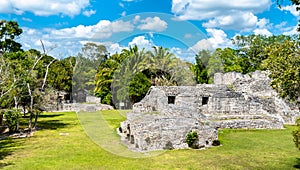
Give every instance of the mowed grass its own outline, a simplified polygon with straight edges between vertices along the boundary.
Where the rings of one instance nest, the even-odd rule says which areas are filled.
[[[33,137],[20,139],[6,139],[0,141],[0,168],[9,169],[111,169],[294,169],[300,166],[300,152],[295,147],[293,142],[291,133],[294,127],[290,126],[283,130],[223,130],[219,131],[219,136],[222,146],[210,148],[205,150],[177,150],[167,151],[157,156],[145,158],[127,158],[110,153],[103,149],[96,143],[91,140],[85,132],[78,119],[76,113],[72,112],[65,112],[63,113],[45,113],[40,117],[39,124],[40,130],[35,133]],[[102,111],[99,115],[107,121],[109,127],[114,128],[118,127],[120,121],[125,120],[124,114],[117,111]],[[110,129],[112,133],[116,133],[115,129]]]

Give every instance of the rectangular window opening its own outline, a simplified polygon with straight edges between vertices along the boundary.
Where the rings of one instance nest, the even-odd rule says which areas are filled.
[[[202,97],[202,105],[207,105],[209,100],[209,97]]]
[[[168,104],[175,104],[175,102],[176,96],[168,96]]]

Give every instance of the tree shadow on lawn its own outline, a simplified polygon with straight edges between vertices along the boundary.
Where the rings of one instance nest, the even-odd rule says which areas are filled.
[[[300,158],[295,158],[297,159],[296,163],[297,164],[293,166],[294,168],[299,169],[300,169]]]
[[[12,165],[14,163],[11,163],[1,162],[4,158],[10,155],[18,149],[24,146],[24,140],[21,139],[23,138],[18,138],[6,137],[0,140],[0,168],[0,169],[6,166]],[[70,125],[71,124],[65,123],[64,124],[62,120],[56,120],[55,117],[61,116],[64,114],[45,114],[43,115],[39,115],[39,119],[37,123],[37,130],[56,130],[61,128],[65,128],[65,127]],[[28,125],[28,122],[23,120],[20,124],[24,124],[24,127]],[[27,132],[25,131],[24,131],[25,133]]]
[[[45,114],[44,113],[38,116],[37,126],[37,130],[54,130],[58,129],[63,128],[69,124],[64,123],[60,120],[55,119],[55,117],[63,116],[65,114],[53,114],[49,113]],[[28,127],[28,120],[29,116],[27,115],[28,116],[23,116],[21,121],[20,122],[20,127]]]
[[[53,118],[65,115],[61,113],[57,114],[52,114],[46,113],[48,114],[43,114],[39,115],[39,118],[37,124],[37,130],[55,130],[63,128],[67,126],[69,125],[67,123],[63,123],[62,120],[53,119]]]
[[[14,139],[10,137],[0,140],[0,161],[4,159],[6,157],[10,155],[15,151],[21,147],[24,143],[24,140],[16,138],[17,139]],[[0,169],[6,166],[14,164],[12,163],[0,162]]]
[[[65,114],[52,114],[46,113],[48,114],[43,113],[41,114],[39,114],[38,118],[52,118],[62,116]],[[27,113],[24,117],[23,115],[22,118],[27,119],[29,118],[29,116]]]
[[[58,117],[63,115],[65,114],[52,114],[46,113],[48,114],[43,113],[39,115],[39,118],[49,118]]]
[[[55,130],[63,128],[69,125],[65,123],[60,122],[62,121],[56,120],[47,120],[45,121],[38,121],[37,126],[37,130]]]

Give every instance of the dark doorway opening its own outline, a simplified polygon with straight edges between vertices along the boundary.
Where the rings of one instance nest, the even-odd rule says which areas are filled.
[[[210,97],[202,97],[202,105],[204,105],[208,104],[209,98]]]
[[[168,96],[168,104],[175,104],[175,102],[176,96]]]

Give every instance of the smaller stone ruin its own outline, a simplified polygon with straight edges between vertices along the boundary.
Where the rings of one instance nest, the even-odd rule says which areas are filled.
[[[217,130],[206,124],[205,116],[196,112],[188,107],[182,107],[170,104],[170,100],[164,92],[158,88],[152,87],[149,94],[143,99],[143,103],[138,103],[134,105],[133,112],[127,114],[127,120],[121,123],[121,126],[119,130],[123,141],[127,141],[128,146],[133,150],[140,151],[161,150],[166,149],[179,149],[188,148],[188,144],[185,142],[187,133],[194,131],[200,134],[197,143],[200,148],[212,145],[214,141],[218,139]]]
[[[140,151],[148,151],[170,149],[180,149],[189,148],[186,139],[187,135],[191,132],[197,132],[198,138],[194,144],[199,148],[209,147],[218,143],[218,133],[217,129],[221,128],[272,129],[282,129],[284,124],[293,124],[295,120],[300,114],[298,108],[293,108],[282,99],[278,97],[276,93],[271,87],[268,72],[263,72],[257,71],[247,75],[236,73],[216,74],[214,80],[215,84],[204,84],[193,86],[159,86],[151,87],[148,93],[141,102],[134,104],[132,112],[127,114],[127,120],[121,123],[121,127],[118,130],[122,140],[131,150]]]

